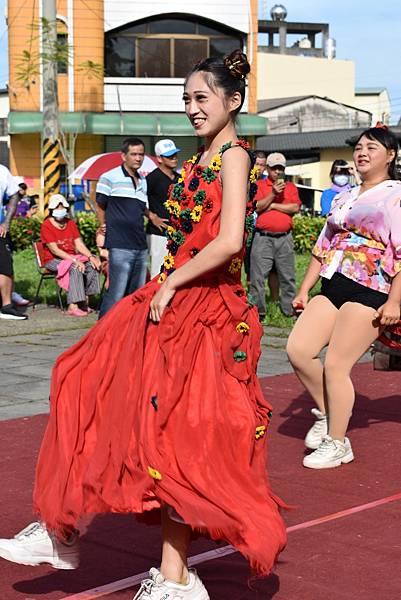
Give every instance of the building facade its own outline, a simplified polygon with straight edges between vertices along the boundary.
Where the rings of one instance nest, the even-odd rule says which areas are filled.
[[[217,5],[210,0],[201,3],[189,0],[184,4],[177,0],[169,1],[166,14],[166,4],[160,1],[127,3],[120,0],[61,0],[57,4],[57,27],[58,41],[68,44],[69,62],[58,65],[58,83],[60,122],[66,145],[74,157],[72,168],[93,154],[119,149],[123,137],[134,135],[143,138],[148,153],[152,153],[155,141],[163,137],[173,137],[182,149],[182,158],[196,150],[198,143],[183,111],[182,94],[185,75],[196,61],[207,56],[222,56],[239,47],[247,53],[253,68],[249,78],[246,101],[238,121],[239,133],[252,139],[267,132],[267,120],[257,114],[257,0],[221,0]],[[21,8],[20,0],[9,0],[8,22],[9,30],[9,74],[10,112],[8,121],[10,136],[10,165],[13,173],[32,179],[37,189],[41,188],[41,136],[43,125],[42,73],[39,63],[28,79],[21,81],[21,60],[25,49],[34,57],[41,51],[41,23],[40,2],[27,0]]]

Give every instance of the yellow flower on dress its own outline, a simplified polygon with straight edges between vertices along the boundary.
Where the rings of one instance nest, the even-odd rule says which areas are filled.
[[[182,182],[185,178],[187,174],[186,175],[186,171],[183,167],[181,170],[179,182]]]
[[[170,254],[169,254],[164,257],[164,267],[169,270],[169,269],[173,268],[174,264],[174,257]]]
[[[255,183],[257,181],[258,169],[255,165],[251,170],[250,173],[249,180],[251,183]]]
[[[244,322],[239,322],[236,327],[236,331],[239,333],[246,334],[250,329],[249,325],[248,324]]]
[[[167,276],[165,272],[161,272],[163,273],[160,273],[158,280],[157,280],[159,284],[161,284],[166,280]]]
[[[178,217],[180,213],[180,206],[178,202],[170,199],[166,201],[165,206],[168,212]]]
[[[222,162],[222,158],[221,158],[220,154],[216,154],[212,159],[210,164],[210,168],[214,171],[216,172],[220,171]]]
[[[264,426],[260,426],[256,427],[255,433],[255,437],[257,440],[261,438],[265,435],[266,431],[266,426],[262,425]]]
[[[148,472],[151,477],[157,480],[161,480],[162,478],[162,476],[160,472],[153,468],[149,466],[148,467]]]
[[[197,222],[198,222],[201,220],[202,212],[203,209],[201,205],[196,205],[192,210],[190,214],[192,221]]]
[[[176,231],[176,229],[170,225],[167,228],[167,233],[168,237],[172,237],[172,236]]]
[[[228,269],[229,273],[234,274],[238,272],[241,268],[242,264],[242,262],[240,258],[237,257],[233,259],[232,260]]]
[[[197,154],[196,154],[191,157],[191,158],[186,161],[187,163],[191,163],[194,164],[196,162],[197,158]]]

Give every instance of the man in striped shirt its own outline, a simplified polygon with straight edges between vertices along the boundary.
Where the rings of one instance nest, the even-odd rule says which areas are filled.
[[[148,217],[155,226],[161,229],[165,226],[165,220],[159,218],[156,214],[149,211],[148,204],[146,179],[139,174],[139,170],[143,162],[145,153],[144,143],[138,138],[128,138],[123,141],[121,150],[122,154],[122,165],[108,171],[101,176],[98,182],[96,190],[97,213],[102,228],[105,233],[105,246],[109,251],[109,286],[103,298],[99,314],[100,318],[117,302],[126,295],[131,294],[145,283],[148,259],[147,241],[144,226],[144,216]]]

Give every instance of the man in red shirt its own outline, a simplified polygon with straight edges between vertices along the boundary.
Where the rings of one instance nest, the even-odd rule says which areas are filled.
[[[272,153],[267,158],[268,179],[259,180],[256,210],[258,215],[251,254],[251,293],[258,308],[260,320],[264,321],[266,312],[265,281],[268,277],[273,265],[276,267],[281,291],[280,306],[283,313],[287,316],[293,315],[292,301],[296,293],[295,278],[295,261],[292,233],[292,218],[299,210],[301,204],[296,186],[292,183],[285,181],[284,176],[286,160],[282,153]]]

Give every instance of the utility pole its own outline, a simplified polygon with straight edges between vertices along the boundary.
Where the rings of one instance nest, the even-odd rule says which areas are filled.
[[[57,74],[57,61],[53,58],[57,37],[56,0],[42,0],[42,21],[41,25],[42,39],[42,80],[43,104],[42,162],[44,187],[44,208],[46,212],[50,195],[59,192],[61,175],[60,164],[59,132],[58,97]]]

